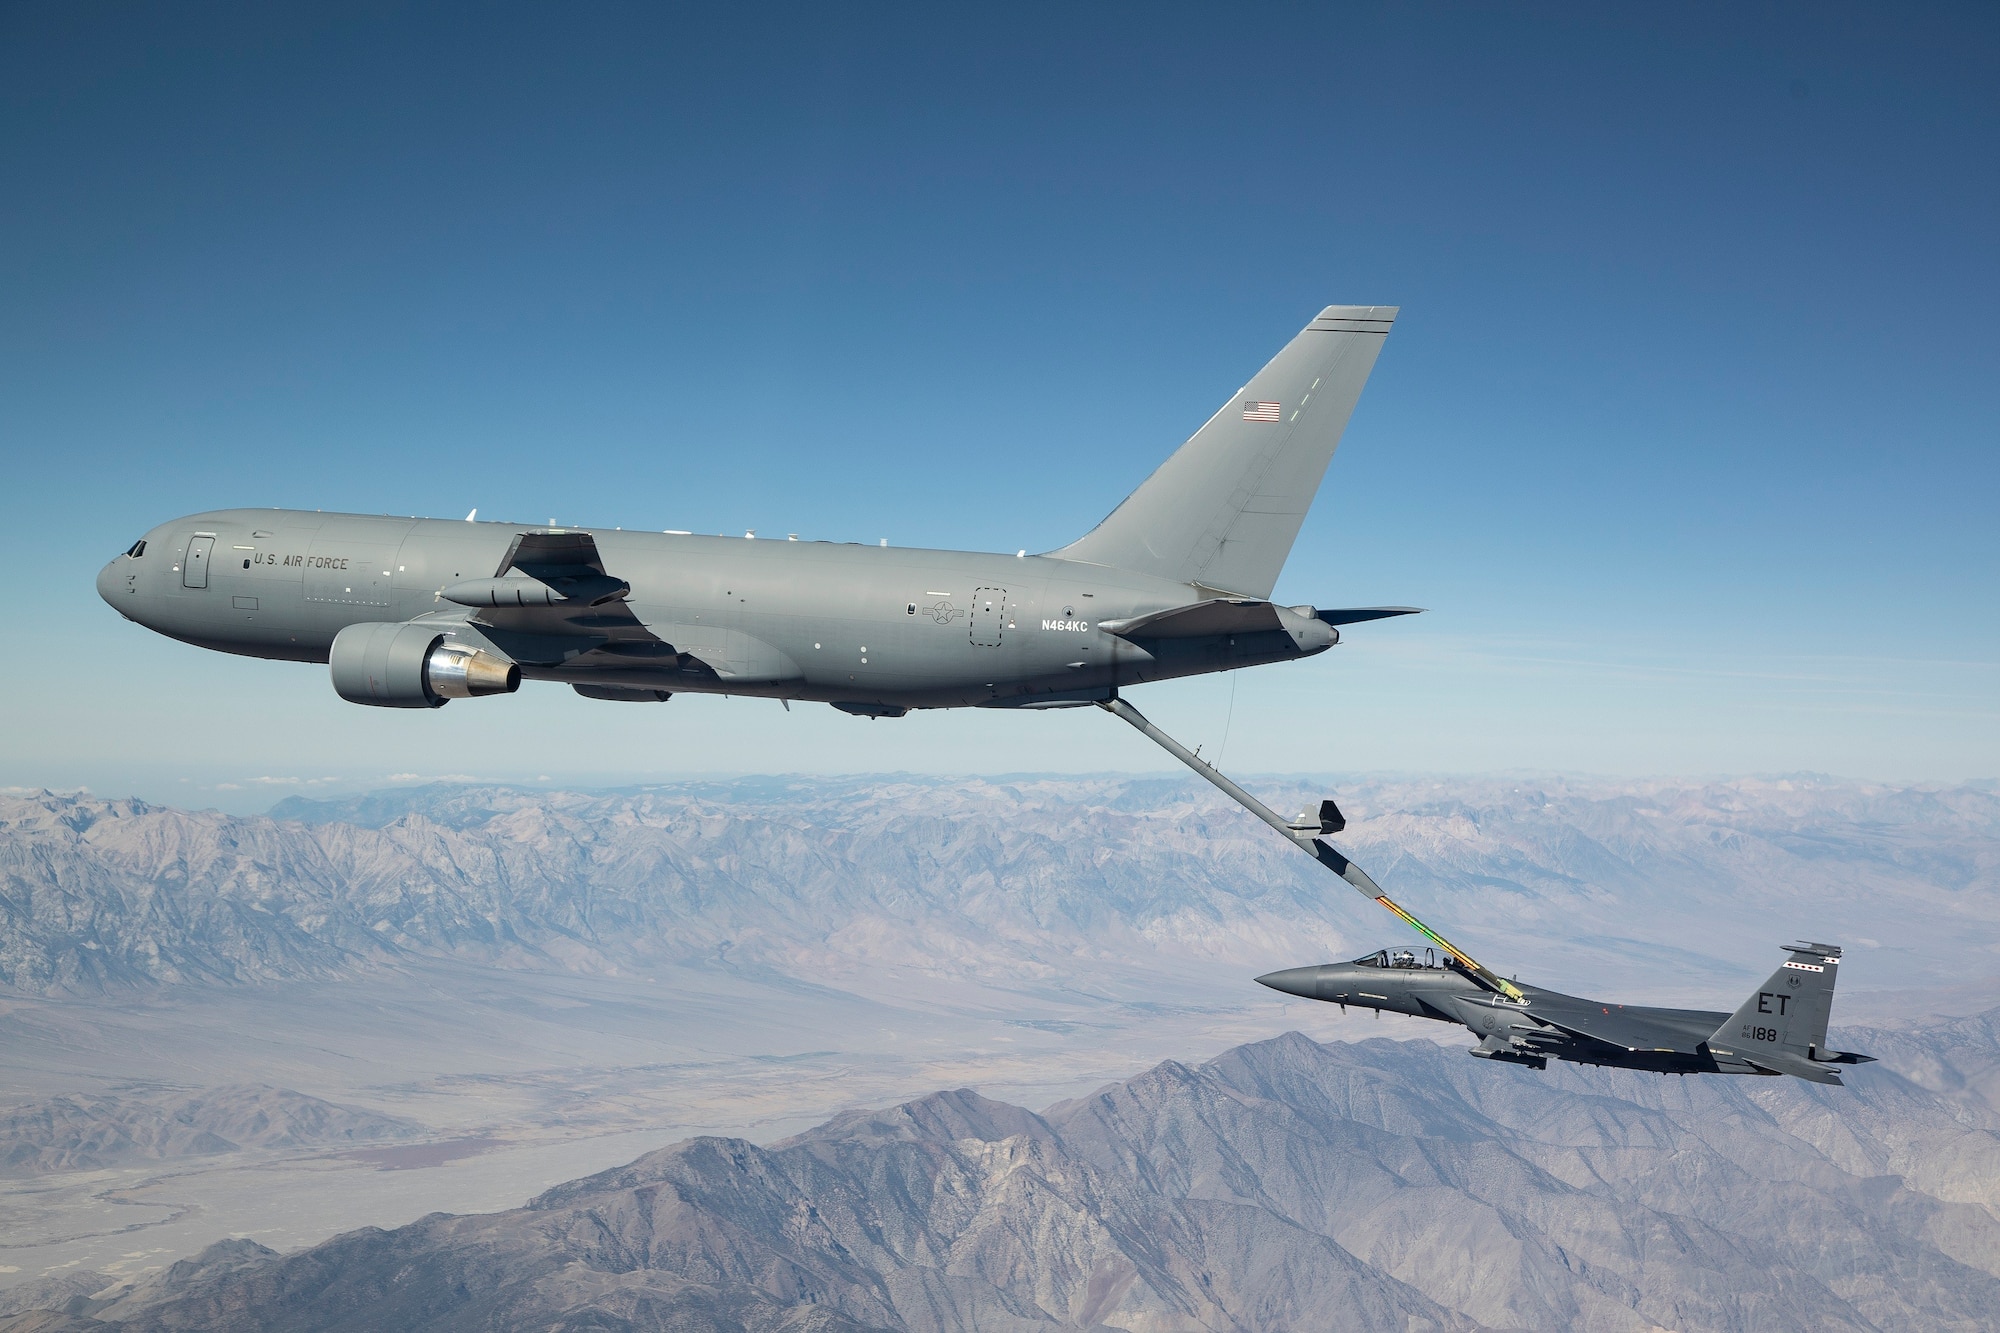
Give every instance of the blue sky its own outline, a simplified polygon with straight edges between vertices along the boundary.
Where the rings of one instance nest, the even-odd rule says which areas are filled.
[[[1158,755],[1097,714],[933,716],[870,724],[819,708],[683,697],[657,709],[587,703],[552,685],[419,717],[341,705],[317,669],[201,654],[122,623],[90,591],[97,566],[155,521],[240,504],[772,533],[977,549],[1049,549],[1089,528],[1325,302],[1399,303],[1404,311],[1278,590],[1286,601],[1423,604],[1427,616],[1363,628],[1318,660],[1142,692],[1140,705],[1244,771],[1548,769],[1619,774],[1817,771],[1902,781],[2000,776],[2000,339],[1991,314],[2000,295],[2000,12],[1992,8],[1411,6],[686,9],[591,7],[0,6],[0,471],[14,536],[10,650],[0,662],[0,781],[249,806],[286,791],[435,773],[602,782],[742,771],[1158,769]]]

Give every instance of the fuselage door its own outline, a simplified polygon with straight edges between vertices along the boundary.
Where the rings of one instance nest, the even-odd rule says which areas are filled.
[[[974,590],[970,621],[970,642],[976,646],[1000,646],[1006,619],[1006,592],[1005,588],[979,587]]]
[[[183,586],[190,589],[205,589],[208,585],[208,575],[215,539],[211,534],[193,537],[190,543],[183,564]]]

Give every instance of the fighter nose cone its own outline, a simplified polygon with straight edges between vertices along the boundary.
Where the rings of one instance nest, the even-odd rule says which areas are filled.
[[[1258,983],[1272,989],[1302,998],[1316,999],[1316,983],[1319,967],[1315,965],[1297,967],[1273,972],[1256,978]]]

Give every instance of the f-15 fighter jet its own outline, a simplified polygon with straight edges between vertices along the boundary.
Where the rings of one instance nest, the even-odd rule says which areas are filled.
[[[688,691],[819,701],[860,717],[898,717],[914,708],[1083,706],[1116,699],[1121,686],[1317,655],[1338,642],[1342,626],[1410,613],[1414,608],[1285,606],[1270,601],[1279,574],[1398,311],[1393,306],[1326,307],[1093,531],[1049,553],[979,553],[470,521],[421,519],[269,509],[221,509],[171,520],[151,530],[98,574],[99,594],[130,621],[204,649],[328,665],[334,690],[354,704],[428,710],[455,699],[514,693],[523,678],[566,683],[587,699],[652,703]],[[996,496],[1014,479],[999,466]]]
[[[1380,950],[1350,962],[1291,968],[1256,978],[1264,986],[1299,997],[1462,1024],[1481,1040],[1472,1056],[1544,1069],[1549,1059],[1668,1073],[1790,1074],[1816,1083],[1841,1085],[1837,1066],[1870,1062],[1874,1057],[1827,1049],[1826,1035],[1841,949],[1830,944],[1802,943],[1790,946],[1787,959],[1734,1013],[1624,1005],[1576,997],[1517,982],[1497,990],[1450,948]]]

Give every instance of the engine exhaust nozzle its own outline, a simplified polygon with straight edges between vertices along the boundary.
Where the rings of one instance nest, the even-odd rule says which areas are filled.
[[[441,698],[469,698],[517,692],[521,679],[518,665],[482,651],[442,645],[433,651],[426,665],[426,677],[432,691]]]

